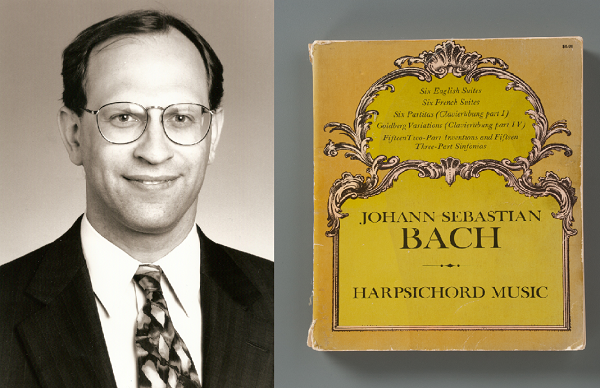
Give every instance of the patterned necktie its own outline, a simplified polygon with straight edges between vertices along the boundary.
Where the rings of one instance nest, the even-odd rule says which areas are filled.
[[[144,292],[146,300],[144,305],[137,318],[136,333],[136,351],[138,363],[138,387],[143,388],[154,388],[158,387],[173,388],[201,387],[196,370],[188,350],[182,339],[174,328],[167,309],[160,284],[160,279],[162,272],[159,266],[141,265],[133,278]]]

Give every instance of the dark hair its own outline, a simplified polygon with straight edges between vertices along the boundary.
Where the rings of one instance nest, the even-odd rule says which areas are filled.
[[[89,57],[94,48],[101,43],[118,36],[156,33],[166,33],[172,28],[178,30],[196,46],[203,59],[207,74],[209,94],[209,109],[219,108],[223,94],[223,67],[217,56],[208,43],[197,31],[186,22],[174,16],[160,11],[150,10],[138,10],[112,17],[95,24],[81,32],[63,52],[62,74],[63,78],[63,104],[77,114],[82,115],[87,103],[87,98],[85,92],[85,81]]]

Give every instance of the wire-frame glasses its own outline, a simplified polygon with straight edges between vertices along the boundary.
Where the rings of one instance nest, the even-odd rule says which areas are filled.
[[[169,105],[165,108],[157,106],[144,107],[137,103],[125,102],[115,102],[104,105],[95,111],[83,108],[86,112],[95,115],[98,128],[104,139],[113,144],[125,144],[133,142],[140,138],[147,127],[149,116],[148,111],[153,108],[162,110],[160,120],[166,135],[172,142],[181,145],[193,145],[202,141],[206,136],[210,128],[214,111],[210,110],[203,105],[190,103],[181,103]]]

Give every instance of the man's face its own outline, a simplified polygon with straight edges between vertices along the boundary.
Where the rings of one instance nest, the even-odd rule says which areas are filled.
[[[149,109],[149,122],[144,133],[138,140],[128,144],[111,144],[102,137],[97,127],[95,115],[84,113],[74,134],[78,146],[69,152],[72,162],[83,165],[86,176],[87,217],[103,235],[127,232],[135,232],[155,234],[167,233],[177,228],[190,228],[195,218],[198,195],[202,185],[206,168],[212,159],[220,131],[221,111],[214,118],[210,132],[202,142],[189,146],[178,145],[170,141],[165,134],[160,119],[160,109]],[[147,107],[165,107],[177,103],[194,103],[209,106],[206,70],[200,54],[192,42],[175,29],[165,34],[138,35],[110,40],[95,48],[89,59],[85,87],[88,102],[86,108],[94,111],[111,102],[132,102]],[[67,115],[62,108],[61,121]]]

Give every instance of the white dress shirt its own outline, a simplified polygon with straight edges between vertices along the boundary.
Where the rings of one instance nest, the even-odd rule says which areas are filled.
[[[134,275],[141,263],[107,240],[98,233],[84,215],[81,226],[81,236],[83,251],[90,274],[92,286],[95,294],[101,323],[117,385],[120,388],[130,388],[137,387],[137,358],[135,352],[135,328],[138,311],[142,309],[145,299],[143,292],[133,280]],[[185,240],[165,256],[152,264],[162,267],[161,286],[173,325],[187,346],[200,378],[202,369],[201,350],[200,273],[200,244],[198,234],[194,225]]]

